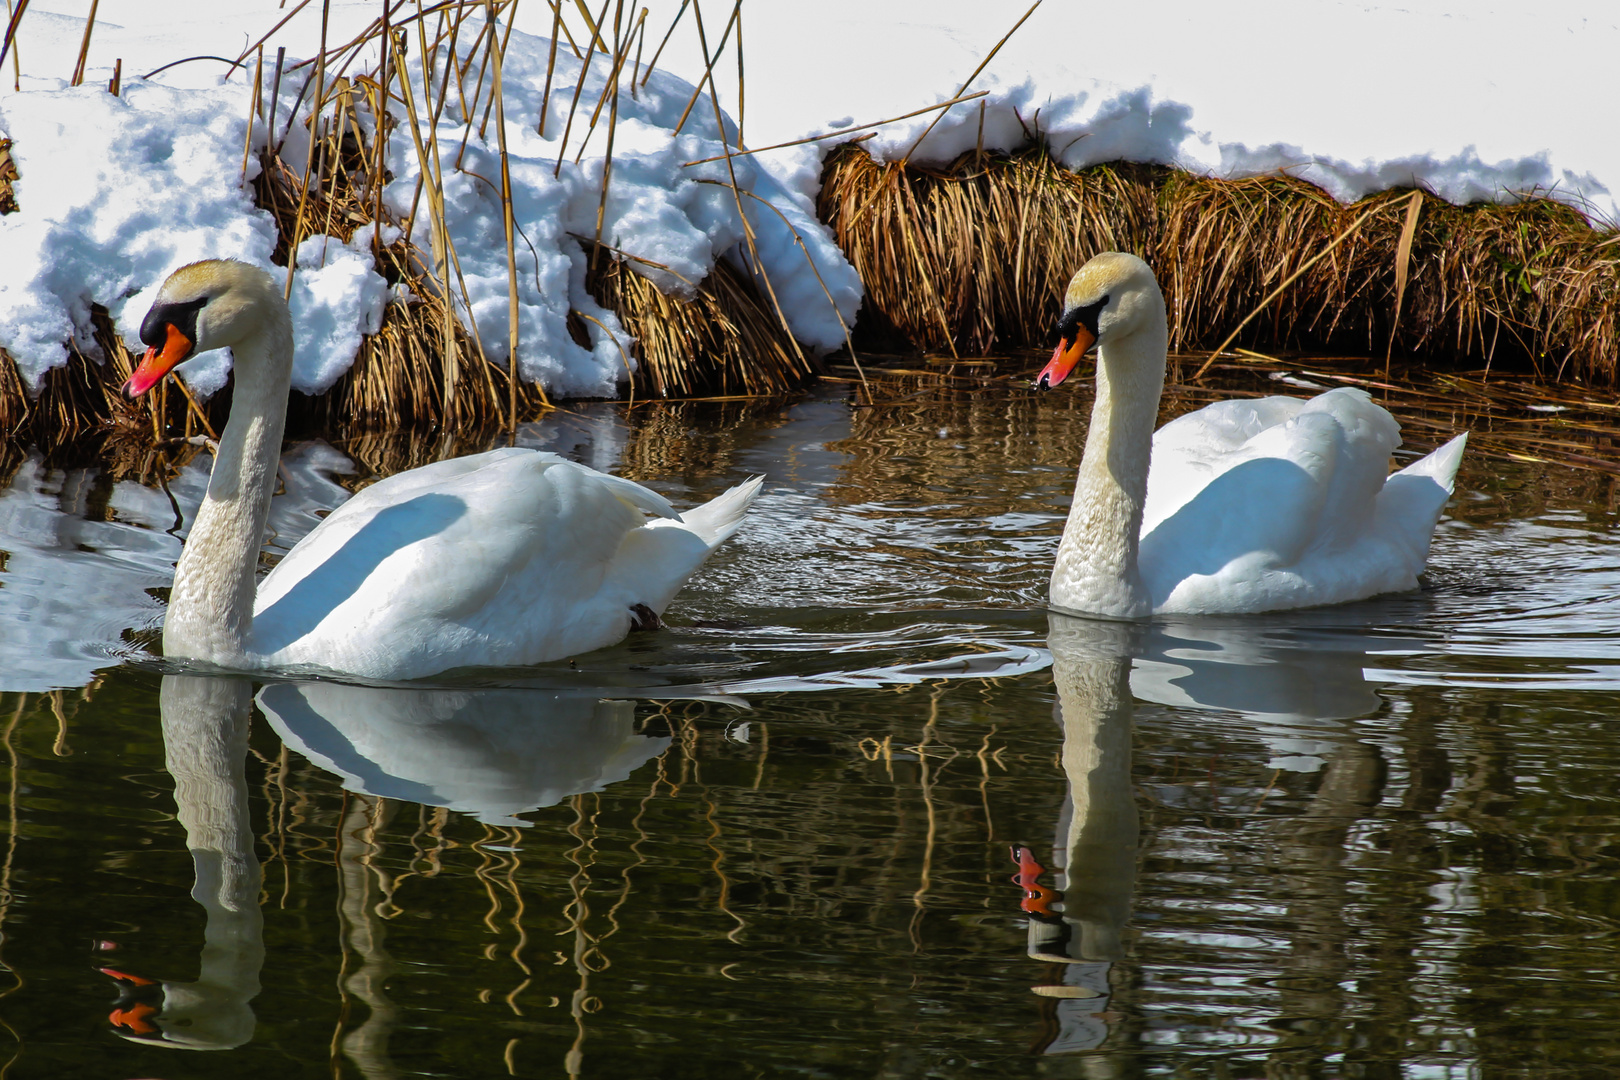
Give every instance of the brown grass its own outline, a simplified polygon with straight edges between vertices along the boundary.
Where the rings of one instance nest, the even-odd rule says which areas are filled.
[[[15,194],[14,182],[20,177],[11,150],[13,143],[10,138],[0,138],[0,215],[11,214],[19,209]]]
[[[627,259],[602,259],[586,281],[597,300],[615,313],[636,342],[633,352],[640,365],[636,391],[660,397],[771,395],[802,385],[813,374],[809,364],[786,338],[775,315],[747,277],[720,259],[690,301],[664,295],[647,279],[634,271]]]
[[[115,331],[107,310],[96,305],[91,312],[95,350],[69,341],[67,364],[48,370],[38,397],[30,395],[13,361],[0,349],[0,437],[19,439],[50,447],[102,430],[151,435],[158,432],[181,439],[206,432],[198,410],[189,405],[182,389],[167,384],[139,399],[129,399],[120,390],[138,362]],[[213,401],[218,417],[214,426],[223,421],[223,411]],[[219,404],[228,404],[228,395],[219,395]]]
[[[969,154],[941,171],[876,164],[860,149],[848,146],[830,155],[823,179],[820,212],[868,285],[868,303],[914,347],[928,351],[971,351],[1048,344],[1063,288],[1074,270],[1101,249],[1132,251],[1155,265],[1167,297],[1173,348],[1210,347],[1254,312],[1263,299],[1366,214],[1366,221],[1266,305],[1238,339],[1244,346],[1365,352],[1399,351],[1486,362],[1511,361],[1548,376],[1612,383],[1620,371],[1620,234],[1594,229],[1578,211],[1548,199],[1457,207],[1425,193],[1403,251],[1411,191],[1387,191],[1346,207],[1308,183],[1285,176],[1222,181],[1155,167],[1105,165],[1068,173],[1038,149],[1007,156]],[[1396,322],[1397,276],[1405,278]]]

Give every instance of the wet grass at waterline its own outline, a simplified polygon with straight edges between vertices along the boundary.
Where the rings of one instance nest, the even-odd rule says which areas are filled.
[[[860,148],[848,145],[828,156],[818,210],[868,287],[861,329],[872,338],[932,352],[977,353],[1048,344],[1064,288],[1075,270],[1099,250],[1133,251],[1154,265],[1167,297],[1172,349],[1212,348],[1241,326],[1238,342],[1252,348],[1412,354],[1533,370],[1544,377],[1612,384],[1620,373],[1620,233],[1594,228],[1575,208],[1547,199],[1461,206],[1412,190],[1384,192],[1344,206],[1310,183],[1284,176],[1226,180],[1119,162],[1070,172],[1037,149],[1006,156],[971,152],[942,170],[875,162]]]

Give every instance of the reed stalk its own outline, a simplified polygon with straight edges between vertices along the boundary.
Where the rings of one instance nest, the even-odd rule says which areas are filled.
[[[516,12],[518,0],[510,0],[505,6],[508,17],[507,26],[499,45],[500,53],[503,58],[509,45],[510,36],[515,26]],[[485,132],[492,107],[497,97],[493,96],[486,102],[479,129],[479,136],[481,140],[485,138]],[[482,70],[479,82],[479,93],[482,88]]]
[[[12,6],[12,0],[8,0],[10,14],[4,34],[3,40],[0,40],[0,67],[3,67],[4,61],[8,54],[12,55],[14,71],[14,90],[20,90],[20,54],[16,47],[16,32],[22,18],[31,0],[15,0],[15,6]]]
[[[234,63],[232,70],[257,49],[261,47],[268,41],[284,26],[301,12],[313,0],[299,0],[298,4],[281,19],[267,32],[243,50]],[[325,42],[323,37],[322,46],[322,55],[325,51]],[[22,0],[25,5],[28,0]]]
[[[282,79],[285,56],[285,47],[278,47],[275,71],[272,84],[271,103],[266,125],[266,132],[267,146],[275,134],[276,111],[279,104],[279,93]]]
[[[591,255],[593,270],[595,260],[600,252],[601,237],[605,218],[605,207],[611,182],[614,139],[618,112],[619,90],[619,80],[624,54],[618,37],[623,9],[623,0],[617,0],[615,9],[614,40],[615,55],[613,69],[603,95],[611,98],[608,140],[604,158],[602,179],[595,224],[595,233]],[[590,124],[593,131],[597,120],[594,113]],[[597,112],[602,107],[599,98]],[[581,152],[586,141],[582,140]],[[627,375],[630,374],[627,363]]]
[[[555,67],[558,31],[560,26],[561,12],[559,0],[551,0],[553,19],[548,51],[547,70],[539,107],[539,120],[537,124],[537,134],[543,138],[545,134],[545,123],[548,115],[551,89]]]
[[[605,7],[593,20],[585,0],[574,0],[579,11],[592,35],[591,45],[598,47],[600,51],[606,55],[608,48],[600,33],[600,25],[605,16]]]
[[[99,0],[91,0],[90,8],[80,46],[74,71],[70,81],[70,86],[78,86],[83,84],[89,47],[99,5]]]
[[[794,337],[767,271],[759,258],[754,231],[745,211],[736,177],[727,134],[724,128],[724,115],[720,108],[712,77],[713,64],[719,57],[723,44],[711,55],[707,45],[700,4],[694,3],[693,9],[703,54],[709,58],[703,82],[708,88],[718,135],[726,158],[729,184],[749,255],[748,264],[751,271],[763,282],[786,339],[802,363],[804,359],[797,341]],[[734,25],[740,10],[741,0],[736,0],[728,27]]]
[[[850,328],[826,285],[812,256],[800,233],[776,205],[750,191],[742,191],[748,196],[777,215],[794,239],[795,244],[799,247],[839,323],[845,339],[846,349],[870,401],[870,386],[854,345]],[[699,179],[699,183],[717,184],[717,181]]]
[[[492,33],[493,57],[493,92],[501,171],[501,191],[509,281],[508,426],[515,432],[518,420],[518,384],[520,380],[519,349],[519,316],[520,310],[514,236],[515,230],[511,181],[504,112],[504,90],[502,72],[504,43],[495,43]],[[486,0],[489,20],[493,27],[496,18],[493,0]]]
[[[310,138],[304,170],[299,212],[296,219],[296,229],[291,247],[284,287],[284,298],[290,298],[296,270],[296,253],[303,238],[304,208],[308,205],[309,193],[313,183],[312,170],[318,137],[319,120],[324,101],[325,54],[330,10],[330,0],[322,0],[322,26],[320,42],[320,58],[315,75],[315,91],[309,123]],[[295,120],[297,107],[295,103],[289,126]]]
[[[575,164],[580,164],[591,135],[597,126],[602,108],[610,100],[615,122],[618,104],[618,90],[623,64],[629,53],[623,48],[619,39],[620,19],[622,12],[622,0],[618,0],[616,8],[612,62],[605,92],[599,97],[589,122],[587,130],[576,153]],[[611,145],[606,164],[610,170],[611,164]]]
[[[244,140],[242,163],[240,171],[241,181],[245,186],[247,180],[247,169],[251,148],[253,131],[258,121],[261,103],[263,54],[261,48],[255,67],[255,82],[252,93],[249,113]]]
[[[1365,221],[1382,207],[1375,206],[1365,211],[1348,227],[1317,253],[1303,263],[1260,301],[1258,305],[1227,335],[1193,376],[1194,380],[1200,379],[1214,361],[1237,337],[1244,327],[1300,277],[1355,233]]]
[[[936,110],[943,110],[960,103],[984,98],[990,91],[978,91],[883,120],[842,128],[829,132],[762,147],[739,149],[729,156],[738,157],[810,143],[823,141],[866,129],[879,127]],[[687,167],[723,160],[728,156],[723,154],[682,163]]]
[[[648,9],[643,7],[637,22],[635,35],[636,39],[636,51],[630,83],[631,94],[634,101],[638,98],[638,78],[641,73],[641,62],[642,50],[645,40],[645,27]]]
[[[1394,307],[1386,350],[1385,364],[1387,371],[1391,357],[1396,331],[1399,325],[1402,306],[1410,274],[1411,250],[1422,208],[1422,193],[1414,190],[1408,200],[1408,206],[1395,256],[1395,294]]]
[[[746,97],[745,92],[743,37],[742,8],[740,0],[737,7],[736,41],[738,89],[737,100],[737,130],[736,147],[740,152],[744,146],[744,130]]]
[[[566,154],[566,150],[579,100],[590,71],[591,62],[594,56],[598,37],[594,32],[588,46],[571,102],[564,132],[559,147],[558,159],[554,168],[554,178],[560,176],[560,167]],[[610,0],[603,0],[601,17],[605,17],[607,6]]]
[[[997,54],[1006,43],[1034,13],[1043,0],[1036,0],[1029,9],[997,43],[968,77],[964,81],[952,97],[960,98],[972,83]],[[912,155],[945,115],[942,110],[929,124],[913,143],[901,160],[902,164],[908,163]]]
[[[713,55],[709,53],[706,42],[706,35],[703,28],[699,3],[693,5],[694,17],[698,24],[700,43],[705,61],[705,69],[674,130],[674,135],[679,136],[696,103],[702,96],[707,88],[713,97],[712,75],[714,66],[724,49],[726,41],[739,16],[741,4],[741,0],[735,0],[731,16],[726,25]]]
[[[438,279],[435,283],[442,308],[441,328],[442,332],[441,357],[442,387],[441,414],[453,425],[455,418],[455,394],[458,371],[457,341],[454,331],[456,320],[450,277],[447,230],[444,218],[442,181],[436,168],[437,162],[429,152],[422,133],[408,69],[401,49],[396,46],[394,53],[418,159],[420,174],[424,179],[428,196],[434,267]],[[424,79],[424,95],[431,90],[431,69],[422,21],[418,21],[421,63]]]

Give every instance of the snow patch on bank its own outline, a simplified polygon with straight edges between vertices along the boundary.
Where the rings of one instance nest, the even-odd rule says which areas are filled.
[[[559,48],[541,137],[534,111],[508,116],[506,127],[516,224],[519,362],[523,376],[559,396],[613,396],[629,376],[631,337],[586,291],[587,244],[599,235],[665,292],[690,298],[722,256],[744,271],[764,270],[794,337],[816,352],[839,348],[861,302],[862,283],[810,209],[748,155],[689,167],[688,162],[725,155],[720,126],[734,145],[736,126],[701,97],[689,110],[693,86],[660,70],[632,95],[624,77],[605,205],[607,110],[588,136],[588,117],[609,83],[609,59],[595,57],[576,108],[573,94],[583,62]],[[290,129],[285,122],[301,96],[303,75],[283,78],[274,133],[266,129],[271,77],[265,71],[265,101],[248,134],[252,76],[188,89],[135,80],[116,98],[100,86],[65,87],[58,81],[33,79],[25,92],[0,95],[0,129],[15,140],[20,211],[0,219],[0,341],[32,388],[68,358],[63,343],[71,338],[92,355],[90,306],[105,304],[130,346],[138,349],[138,325],[168,272],[197,259],[230,257],[268,268],[277,233],[272,218],[254,207],[241,179],[244,142],[255,150],[284,139],[283,160],[303,162],[308,103]],[[457,313],[495,361],[508,361],[510,303],[495,121],[478,134],[488,95],[459,101],[453,79],[437,131],[444,214],[451,249],[449,288]],[[372,267],[368,234],[347,245],[324,235],[301,242],[290,300],[297,332],[294,388],[322,393],[351,365],[364,335],[377,331],[390,290]],[[388,144],[386,205],[423,252],[434,251],[431,217],[419,183],[424,168],[404,115]],[[515,30],[510,37],[503,75],[508,106],[542,102],[550,42]],[[205,397],[225,385],[229,355],[202,355],[180,369],[190,386]],[[422,133],[429,123],[419,56],[410,60]],[[585,314],[590,342],[582,348],[567,332],[569,310]],[[479,17],[470,18],[461,40],[475,41]],[[575,120],[568,147],[561,144],[572,106]],[[369,110],[354,110],[371,139]],[[247,180],[257,173],[256,152],[249,160]]]

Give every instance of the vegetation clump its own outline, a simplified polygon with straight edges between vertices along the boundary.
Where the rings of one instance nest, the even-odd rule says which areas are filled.
[[[869,289],[862,329],[871,334],[872,314],[913,348],[956,355],[1047,344],[1068,277],[1093,254],[1109,248],[1137,253],[1155,267],[1166,294],[1173,349],[1208,348],[1241,327],[1237,340],[1251,347],[1381,355],[1398,352],[1531,366],[1541,376],[1613,384],[1620,373],[1620,232],[1595,228],[1577,209],[1548,198],[1458,206],[1417,190],[1383,192],[1345,206],[1308,182],[1281,175],[1225,181],[1160,167],[1116,163],[1070,172],[1037,147],[1006,156],[972,152],[941,169],[874,161],[857,146],[844,146],[828,157],[818,209]]]

